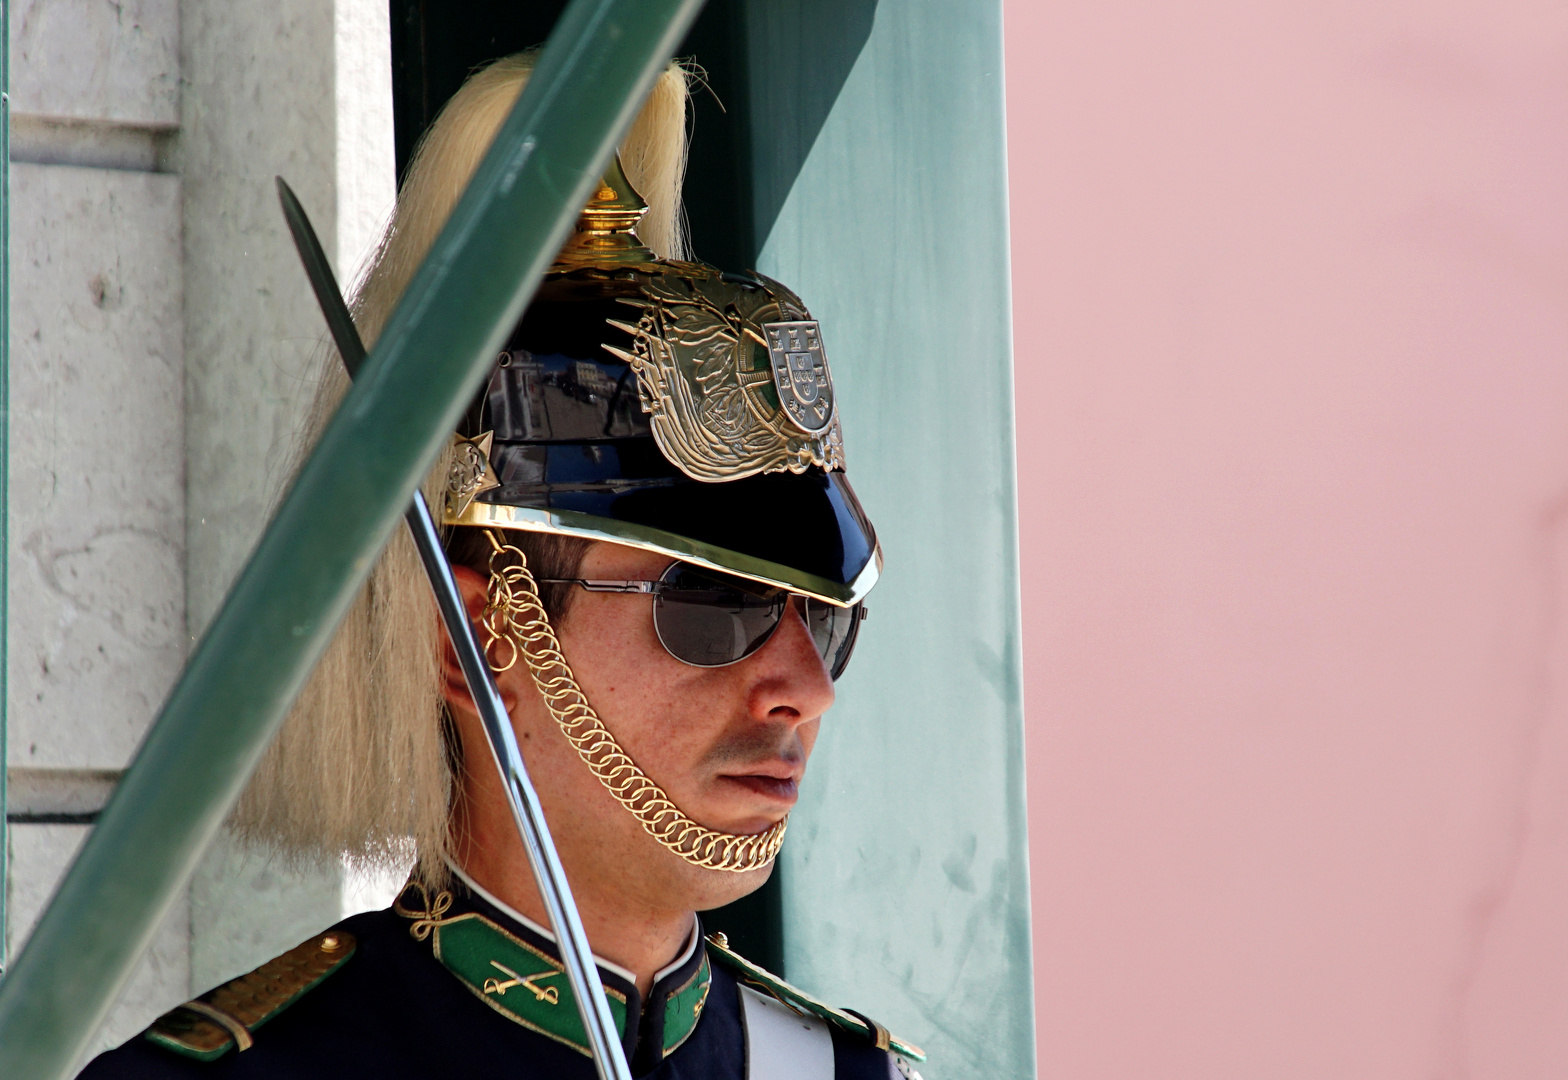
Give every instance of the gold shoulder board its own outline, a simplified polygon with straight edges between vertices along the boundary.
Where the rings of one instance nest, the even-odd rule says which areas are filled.
[[[829,1006],[730,950],[725,935],[716,933],[708,936],[710,952],[722,963],[736,973],[744,983],[769,995],[796,1011],[818,1017],[846,1031],[872,1041],[878,1048],[913,1061],[922,1062],[927,1058],[924,1051],[910,1041],[894,1035],[879,1023],[857,1012]]]
[[[220,1057],[232,1046],[243,1052],[253,1044],[252,1032],[287,1008],[352,957],[357,943],[352,934],[336,930],[319,934],[248,973],[167,1012],[144,1032],[149,1040],[186,1057],[209,1062]]]

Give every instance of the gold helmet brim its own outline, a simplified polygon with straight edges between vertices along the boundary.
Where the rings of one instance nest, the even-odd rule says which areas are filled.
[[[650,552],[797,592],[842,607],[862,602],[878,580],[882,565],[881,548],[869,527],[845,545],[864,544],[866,555],[858,567],[846,566],[847,572],[830,577],[810,570],[644,524],[565,509],[521,506],[473,500],[459,512],[447,515],[445,524],[538,532],[609,542]],[[850,538],[839,536],[839,544]]]

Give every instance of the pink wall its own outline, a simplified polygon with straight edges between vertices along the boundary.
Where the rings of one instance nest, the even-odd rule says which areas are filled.
[[[1541,0],[1008,2],[1007,27],[1033,890],[1040,1075],[1047,1078],[1527,1080],[1568,1076],[1568,8]]]

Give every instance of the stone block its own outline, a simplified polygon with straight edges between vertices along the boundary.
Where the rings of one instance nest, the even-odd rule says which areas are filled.
[[[12,215],[11,417],[9,738],[12,767],[113,770],[124,766],[179,671],[184,654],[184,471],[180,181],[173,176],[63,167],[14,165],[11,173]]]
[[[10,820],[64,815],[91,815],[102,811],[122,775],[113,771],[76,771],[45,769],[9,769],[7,775],[6,812]]]
[[[274,176],[282,175],[298,194],[325,243],[332,245],[337,232],[334,5],[314,0],[277,0],[270,4],[187,3],[183,9],[184,117],[176,155],[185,187],[188,516],[186,579],[188,624],[194,630],[206,626],[261,532],[277,489],[292,467],[295,433],[314,390],[312,361],[321,353],[326,329],[278,210]]]
[[[12,112],[115,122],[138,126],[171,127],[179,123],[179,25],[177,0],[18,0],[9,7]]]
[[[158,929],[152,942],[93,1041],[88,1056],[129,1039],[167,1009],[189,998],[189,907],[183,893]],[[13,825],[9,828],[11,869],[8,885],[9,953],[16,956],[37,921],[69,863],[85,839],[90,827],[75,825]]]

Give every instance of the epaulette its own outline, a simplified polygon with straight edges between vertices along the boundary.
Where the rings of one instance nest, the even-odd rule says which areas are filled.
[[[181,1055],[208,1062],[223,1056],[232,1045],[242,1052],[253,1044],[252,1032],[282,1012],[345,963],[355,952],[356,940],[352,934],[335,930],[317,935],[250,972],[169,1011],[152,1024],[144,1034],[151,1041]]]
[[[737,974],[744,983],[764,992],[796,1011],[817,1017],[845,1031],[873,1042],[877,1048],[916,1062],[924,1062],[927,1056],[918,1046],[889,1032],[883,1025],[858,1012],[829,1006],[729,949],[726,935],[714,932],[706,937],[713,956]]]

